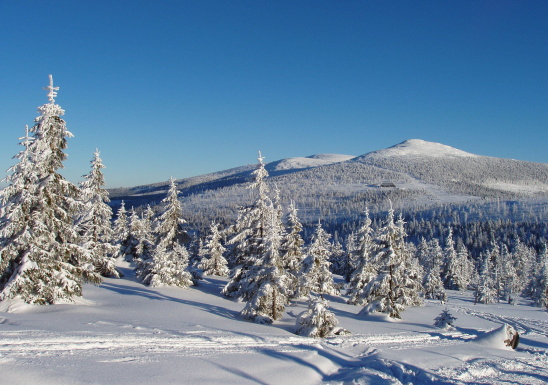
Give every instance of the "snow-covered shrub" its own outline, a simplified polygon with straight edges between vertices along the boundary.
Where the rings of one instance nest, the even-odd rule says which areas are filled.
[[[308,301],[308,310],[302,313],[297,319],[296,326],[297,325],[296,334],[308,337],[323,338],[338,335],[347,335],[351,333],[349,331],[340,327],[337,327],[338,321],[333,313],[328,308],[328,301],[311,295]]]

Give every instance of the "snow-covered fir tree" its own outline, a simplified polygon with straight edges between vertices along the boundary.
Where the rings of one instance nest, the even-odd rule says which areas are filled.
[[[497,300],[497,291],[495,286],[495,282],[493,278],[493,265],[490,253],[486,253],[483,258],[483,262],[478,275],[476,278],[476,282],[474,282],[474,290],[475,304],[479,303],[486,304],[495,303]]]
[[[266,230],[266,235],[264,240],[265,252],[257,256],[255,263],[251,265],[246,275],[241,281],[243,292],[248,299],[246,305],[240,314],[245,318],[258,323],[270,323],[282,317],[285,310],[285,306],[289,300],[290,289],[288,276],[285,273],[279,251],[281,244],[281,228],[279,225],[279,219],[275,210],[272,210],[270,222]]]
[[[381,312],[386,313],[393,318],[401,318],[401,312],[408,306],[421,305],[420,292],[420,283],[418,275],[418,262],[412,261],[406,248],[404,238],[403,220],[399,219],[398,223],[394,223],[394,210],[390,208],[385,225],[380,229],[379,234],[375,240],[376,244],[373,262],[377,267],[377,276],[364,287],[363,296],[368,303],[360,313],[365,314],[373,312]]]
[[[338,325],[338,321],[333,312],[328,309],[329,302],[323,298],[310,295],[308,301],[308,309],[299,316],[296,321],[296,334],[307,337],[322,338],[338,335],[346,335],[351,334],[347,330],[337,326]]]
[[[201,257],[200,268],[204,274],[211,275],[222,276],[224,277],[229,275],[228,263],[223,255],[226,250],[221,241],[222,237],[219,228],[219,224],[214,222],[210,227],[210,233],[207,238],[205,243],[201,248]]]
[[[34,198],[32,193],[36,181],[29,155],[28,148],[32,140],[29,134],[29,129],[26,125],[26,135],[20,138],[20,144],[25,148],[13,157],[20,161],[8,170],[8,176],[2,181],[9,183],[0,193],[1,200],[0,213],[0,248],[0,291],[4,286],[8,282],[14,271],[18,266],[25,248],[24,245],[29,243],[31,219],[29,215],[29,208],[33,205],[32,201]]]
[[[1,246],[0,259],[8,272],[1,272],[4,282],[0,294],[0,299],[20,296],[25,302],[39,304],[49,304],[70,300],[82,294],[82,284],[84,280],[94,283],[101,283],[101,277],[95,270],[91,253],[81,246],[80,238],[73,221],[80,193],[78,187],[67,181],[57,172],[63,165],[66,155],[67,139],[73,135],[67,130],[65,121],[60,117],[65,113],[55,102],[57,87],[53,87],[53,80],[50,74],[50,83],[47,88],[49,102],[38,108],[39,115],[30,131],[33,135],[31,140],[26,140],[24,155],[25,160],[20,159],[20,166],[26,170],[12,169],[20,175],[11,175],[7,181],[12,184],[2,192]],[[27,191],[23,193],[17,190],[24,186]]]
[[[117,211],[116,218],[113,224],[113,245],[117,247],[118,251],[118,257],[126,257],[126,252],[128,248],[129,238],[130,237],[129,230],[129,220],[127,215],[127,211],[125,207],[125,202],[122,200],[120,207]]]
[[[330,264],[330,270],[334,273],[332,274],[344,275],[346,268],[346,253],[342,245],[339,241],[334,239],[332,243],[331,251]]]
[[[351,232],[346,239],[345,246],[345,251],[344,270],[343,275],[346,282],[350,282],[351,276],[357,267],[356,264],[355,258],[357,254],[356,252],[358,247],[357,245],[356,232]]]
[[[98,150],[97,149],[91,162],[91,169],[90,173],[84,176],[84,181],[80,183],[82,205],[81,206],[78,218],[77,225],[82,236],[82,246],[89,251],[94,265],[96,269],[102,276],[109,277],[120,277],[120,272],[116,269],[113,256],[115,256],[117,249],[112,243],[113,233],[111,222],[112,214],[112,210],[108,204],[109,200],[108,193],[103,187],[105,182],[102,170],[104,166]]]
[[[454,327],[454,322],[457,318],[452,315],[448,309],[444,309],[434,320],[434,326],[435,326],[442,329],[453,329]]]
[[[445,287],[449,289],[454,290],[458,289],[457,282],[458,278],[457,253],[455,247],[455,243],[453,239],[453,232],[451,227],[449,227],[447,236],[445,240],[445,248],[443,249],[444,255],[444,264],[443,275]]]
[[[304,256],[303,248],[304,242],[301,235],[303,228],[297,214],[297,208],[292,200],[289,207],[288,219],[289,225],[289,230],[286,234],[282,244],[282,248],[285,252],[282,258],[284,270],[285,270],[289,280],[289,284],[290,299],[294,297],[297,288],[298,280],[298,276]]]
[[[299,273],[299,278],[297,292],[297,297],[307,296],[312,292],[323,297],[324,294],[338,294],[338,289],[336,288],[330,268],[329,260],[331,247],[329,240],[331,236],[322,227],[320,222],[318,222],[310,244],[306,251],[306,255],[302,263],[301,269]]]
[[[443,302],[447,301],[447,297],[441,277],[441,266],[443,262],[443,253],[438,241],[435,239],[428,243],[423,238],[419,246],[420,256],[425,273],[423,280],[424,294],[426,299],[434,299]]]
[[[536,269],[535,268],[536,273],[531,283],[531,296],[535,302],[536,305],[548,309],[548,245],[544,243],[544,248],[540,254]]]
[[[193,279],[191,274],[188,270],[188,263],[189,257],[188,252],[183,243],[187,237],[182,228],[183,222],[181,205],[179,201],[177,187],[173,178],[171,178],[169,190],[166,198],[163,199],[161,203],[164,209],[163,213],[159,216],[156,227],[157,239],[157,245],[150,260],[145,262],[141,272],[139,272],[139,276],[146,285],[157,286],[168,285],[186,288],[193,284]]]
[[[269,176],[264,166],[263,158],[260,152],[259,152],[257,169],[253,172],[254,180],[248,188],[252,190],[256,195],[255,202],[250,206],[241,208],[238,217],[236,224],[231,228],[232,233],[234,234],[228,243],[234,246],[232,251],[234,258],[232,263],[233,267],[230,276],[230,280],[221,292],[228,297],[240,298],[247,301],[255,294],[247,286],[242,284],[241,281],[249,279],[249,270],[253,268],[263,257],[265,252],[265,239],[267,228],[271,220],[273,208],[272,201],[268,195],[269,191],[268,187],[265,182],[265,178]]]
[[[364,289],[377,275],[377,268],[372,262],[372,253],[374,248],[372,222],[370,218],[368,209],[366,209],[364,222],[356,234],[358,245],[354,252],[353,260],[355,261],[356,268],[351,275],[347,290],[347,295],[349,296],[348,303],[356,305],[363,305],[368,301],[364,297]]]

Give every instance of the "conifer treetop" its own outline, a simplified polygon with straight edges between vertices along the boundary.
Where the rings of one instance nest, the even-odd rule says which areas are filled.
[[[45,87],[44,86],[44,90],[50,91],[48,93],[48,99],[51,104],[54,104],[55,102],[55,97],[57,96],[57,92],[55,92],[59,90],[59,87],[54,87],[53,84],[53,78],[51,74],[49,76],[49,86]]]

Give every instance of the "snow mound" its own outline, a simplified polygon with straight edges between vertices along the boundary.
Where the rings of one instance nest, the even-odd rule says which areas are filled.
[[[478,155],[472,154],[440,143],[430,142],[418,139],[410,139],[394,146],[367,154],[367,156],[379,156],[383,157],[404,156],[417,156],[440,157],[478,157]]]
[[[504,324],[498,328],[484,334],[478,337],[475,342],[488,347],[499,349],[512,350],[512,347],[510,346],[510,342],[513,336],[516,331],[511,326]]]
[[[289,158],[283,159],[277,162],[274,162],[274,166],[273,170],[278,171],[297,169],[311,168],[316,167],[323,166],[346,161],[354,158],[355,156],[348,155],[332,154],[318,154],[305,157],[299,157]]]

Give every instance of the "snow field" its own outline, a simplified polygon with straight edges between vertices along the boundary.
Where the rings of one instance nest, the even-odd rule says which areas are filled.
[[[361,307],[346,304],[343,296],[326,296],[340,326],[351,331],[353,335],[324,339],[301,338],[294,334],[296,316],[306,309],[306,301],[299,301],[287,307],[284,317],[270,326],[251,323],[238,317],[244,303],[227,299],[219,294],[227,279],[207,276],[200,286],[184,289],[168,287],[152,288],[144,286],[133,279],[129,270],[124,270],[127,279],[106,279],[102,286],[85,286],[83,303],[37,307],[11,302],[11,311],[5,303],[0,312],[0,369],[7,384],[128,384],[172,383],[279,384],[299,383],[414,384],[505,384],[509,383],[544,384],[548,379],[548,313],[523,303],[513,306],[505,304],[473,305],[471,293],[449,292],[450,302],[444,305],[428,300],[423,307],[409,308],[402,313],[403,321],[390,321],[384,315],[356,316]],[[521,343],[516,352],[497,343],[481,343],[481,338],[505,323],[515,327],[521,333]],[[433,327],[433,319],[446,307],[456,317],[455,330],[443,330]]]

